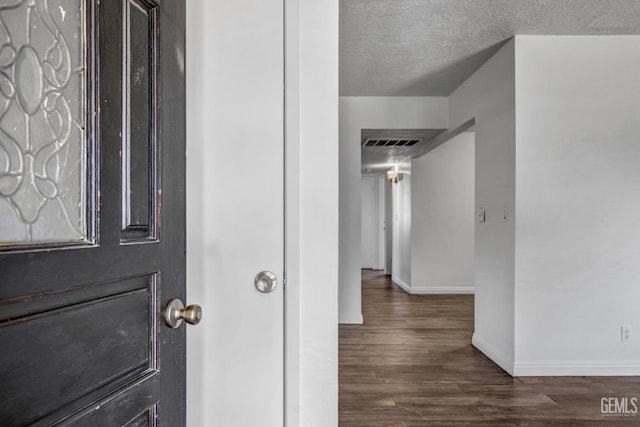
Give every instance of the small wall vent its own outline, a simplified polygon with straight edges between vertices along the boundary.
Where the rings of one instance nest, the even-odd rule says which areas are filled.
[[[371,138],[362,142],[362,147],[410,147],[415,145],[419,143],[422,139],[375,139]]]

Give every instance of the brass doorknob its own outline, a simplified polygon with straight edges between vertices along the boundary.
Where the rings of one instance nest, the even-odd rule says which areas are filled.
[[[168,303],[164,313],[164,318],[167,325],[173,328],[177,328],[181,325],[183,320],[189,324],[196,325],[201,321],[202,315],[202,308],[198,305],[190,305],[185,308],[183,302],[179,299],[173,299]]]

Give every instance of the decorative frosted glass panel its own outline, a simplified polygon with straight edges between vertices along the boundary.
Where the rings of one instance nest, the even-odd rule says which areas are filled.
[[[0,0],[0,245],[5,246],[46,243],[59,243],[85,241],[87,237],[85,109],[86,89],[84,0]]]

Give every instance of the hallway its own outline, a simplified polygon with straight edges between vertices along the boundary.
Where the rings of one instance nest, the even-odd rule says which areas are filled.
[[[640,413],[633,416],[602,416],[601,399],[606,396],[619,398],[637,396],[640,390],[640,377],[532,377],[512,378],[470,344],[473,331],[473,295],[409,295],[379,271],[362,270],[362,290],[364,325],[340,325],[339,368],[340,381],[339,414],[341,427],[403,427],[461,425],[485,426],[508,425],[640,425]]]

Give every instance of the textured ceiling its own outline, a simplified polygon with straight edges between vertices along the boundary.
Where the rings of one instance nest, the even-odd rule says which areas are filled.
[[[486,61],[507,40],[517,34],[543,35],[640,34],[640,0],[340,0],[340,96],[447,96]]]

